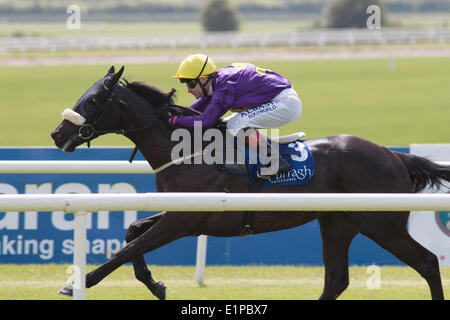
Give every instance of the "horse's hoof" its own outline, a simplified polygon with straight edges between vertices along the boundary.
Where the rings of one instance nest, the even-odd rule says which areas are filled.
[[[164,282],[160,281],[159,281],[155,283],[155,289],[151,292],[160,300],[165,300],[166,298],[166,285]]]
[[[73,284],[68,284],[57,292],[57,293],[68,297],[72,297],[73,295]]]

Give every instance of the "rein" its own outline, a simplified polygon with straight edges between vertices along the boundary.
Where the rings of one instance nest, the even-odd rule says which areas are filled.
[[[136,128],[124,129],[120,129],[100,130],[95,128],[95,126],[105,112],[111,105],[114,100],[117,88],[121,84],[117,84],[114,88],[112,92],[110,97],[108,97],[99,110],[93,113],[84,116],[70,109],[66,109],[63,113],[63,118],[76,125],[79,126],[78,133],[74,135],[74,139],[76,136],[86,141],[88,148],[90,148],[90,142],[96,134],[100,135],[105,134],[112,133],[125,135],[143,130],[151,126],[153,123],[151,122],[141,127]],[[131,163],[137,151],[137,146],[129,160]],[[89,118],[93,118],[92,123],[87,123]],[[121,104],[128,105],[121,100],[117,101]],[[176,89],[172,89],[170,93],[172,96]],[[74,121],[73,117],[77,117],[76,121]],[[105,85],[105,89],[107,88]]]
[[[165,106],[169,109],[169,110],[167,114],[170,118],[171,114],[170,109],[171,107],[177,109],[188,111],[192,113],[197,114],[197,111],[194,110],[186,107],[173,104],[169,104]],[[123,130],[112,130],[104,133],[115,133],[124,134],[127,132],[134,131],[138,131],[147,128],[147,127],[152,125],[154,123],[150,123],[147,125],[139,128],[133,129]],[[173,164],[177,164],[179,159],[173,161],[166,164],[159,168],[154,170],[156,174],[157,173],[163,170],[167,167]],[[128,158],[129,163],[132,163],[136,154],[137,154],[138,148],[139,147],[135,146],[133,151],[129,159]],[[194,156],[198,156],[195,154],[181,159],[182,161],[187,160]],[[172,96],[175,92],[176,90],[172,88],[168,95]],[[119,101],[119,103],[124,103],[123,101]],[[162,116],[161,112],[159,116]]]
[[[79,126],[78,132],[72,138],[78,137],[86,141],[88,148],[90,147],[90,142],[96,134],[99,135],[111,133],[126,135],[131,133],[135,133],[145,129],[153,125],[153,121],[143,126],[137,128],[121,129],[100,130],[95,128],[95,126],[105,112],[111,105],[114,101],[117,88],[122,84],[118,83],[112,91],[110,97],[108,97],[98,111],[84,116],[70,109],[66,109],[63,113],[63,118],[76,125]],[[159,117],[168,119],[172,114],[172,112],[182,113],[181,112],[185,111],[195,115],[201,114],[200,112],[186,107],[169,103],[165,105],[167,113],[159,112]],[[172,165],[182,163],[186,160],[202,155],[204,151],[201,151],[188,156],[176,159],[163,165],[158,168],[154,169],[154,173],[158,173]],[[128,160],[131,164],[139,149],[137,146],[135,146]],[[176,91],[173,87],[169,93],[169,101]],[[127,105],[127,103],[119,99],[117,103]],[[87,123],[89,118],[93,118],[92,123]],[[165,122],[170,126],[168,121]]]

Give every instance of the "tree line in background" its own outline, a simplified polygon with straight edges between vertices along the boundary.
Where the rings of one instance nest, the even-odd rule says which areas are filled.
[[[332,28],[366,28],[371,11],[367,11],[369,7],[375,5],[379,8],[380,27],[386,26],[388,22],[387,15],[387,10],[382,0],[333,0],[328,3],[326,13],[327,19],[326,26]],[[241,20],[239,10],[228,0],[209,0],[202,12],[201,17],[201,21],[204,29],[208,31],[235,31],[239,30]]]
[[[387,26],[387,13],[432,12],[450,12],[450,0],[289,0],[277,1],[267,0],[263,1],[247,0],[175,0],[168,2],[153,0],[136,0],[132,1],[110,0],[97,1],[87,0],[79,0],[79,5],[86,15],[94,19],[105,18],[105,14],[113,14],[115,18],[119,20],[129,14],[134,18],[133,14],[146,15],[148,17],[165,15],[174,19],[178,19],[189,16],[198,17],[205,31],[238,31],[242,17],[262,15],[267,18],[286,15],[305,14],[317,14],[326,17],[326,24],[322,27],[345,28],[365,28],[368,17],[367,8],[371,5],[378,5],[381,11],[382,27]],[[72,4],[73,0],[60,0],[56,1],[44,0],[0,0],[0,18],[13,13],[28,13],[48,15],[53,13],[64,14],[67,7]]]
[[[48,13],[65,11],[66,7],[75,3],[92,14],[97,13],[144,13],[157,15],[163,13],[199,13],[205,5],[208,0],[173,0],[169,1],[155,0],[134,0],[130,1],[114,0],[100,0],[96,1],[88,0],[57,0],[0,0],[0,14],[11,13]],[[255,15],[267,13],[272,14],[319,14],[334,0],[224,0],[222,1],[230,1],[237,9],[241,13],[245,15]],[[396,13],[437,12],[450,12],[450,0],[382,0],[383,3],[389,12]]]

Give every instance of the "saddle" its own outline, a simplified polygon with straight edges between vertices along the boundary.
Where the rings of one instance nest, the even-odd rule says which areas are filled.
[[[277,144],[281,147],[280,154],[284,157],[288,157],[292,168],[291,172],[267,180],[257,179],[256,174],[261,164],[250,165],[248,161],[245,163],[239,163],[235,162],[230,164],[225,161],[221,164],[217,164],[218,168],[231,174],[248,177],[248,184],[249,192],[261,192],[262,188],[286,185],[299,184],[307,184],[314,173],[314,164],[311,153],[305,144],[300,140],[307,135],[303,132],[296,133],[279,137],[273,137],[267,136],[267,140],[273,144]],[[243,214],[241,236],[253,235],[254,216],[254,212],[249,211]],[[202,114],[195,110],[188,108],[170,104],[169,109],[170,114],[176,114],[197,115]],[[226,122],[220,120],[214,127],[222,131],[224,138],[226,135]],[[233,146],[236,155],[237,146],[235,142]],[[305,151],[307,155],[304,157]]]
[[[223,170],[231,174],[246,176],[250,175],[248,163],[242,164],[235,163],[229,164],[226,163],[222,165]],[[273,137],[267,136],[267,140],[272,143],[283,144],[287,144],[292,143],[301,139],[307,135],[303,132],[298,132],[293,134],[277,137]],[[281,152],[280,155],[287,154],[282,152]]]
[[[245,176],[249,176],[249,184],[253,184],[254,180],[255,180],[254,173],[255,168],[259,168],[260,164],[252,165],[248,158],[246,160],[244,164],[243,161],[237,161],[235,159],[224,159],[223,164],[218,164],[219,168],[231,174]],[[267,136],[267,139],[270,143],[279,145],[279,146],[292,144],[304,138],[306,134],[303,132],[298,132],[296,133],[279,137],[273,137]],[[168,107],[170,115],[178,114],[189,115],[200,115],[201,113],[193,109],[186,107],[170,104]],[[215,128],[220,130],[223,134],[224,138],[227,134],[226,131],[227,129],[226,122],[220,120],[216,123]],[[295,156],[296,152],[294,149],[286,149],[286,147],[284,152],[280,152],[280,155]],[[234,145],[233,156],[239,152],[239,151],[235,142]],[[251,152],[246,148],[244,158]],[[226,154],[225,143],[224,144],[224,154]],[[241,150],[241,157],[244,150]]]

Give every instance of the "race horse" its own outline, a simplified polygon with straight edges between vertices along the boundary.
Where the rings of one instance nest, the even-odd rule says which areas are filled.
[[[305,140],[314,158],[316,171],[307,185],[252,189],[246,176],[232,174],[215,164],[172,163],[171,150],[176,143],[170,138],[174,128],[167,122],[169,115],[184,113],[189,114],[188,108],[174,106],[172,94],[140,82],[120,81],[124,67],[117,71],[112,66],[106,74],[84,93],[72,109],[66,109],[63,113],[63,120],[51,134],[56,146],[67,152],[72,152],[80,145],[108,133],[120,133],[131,140],[156,172],[156,187],[158,192],[221,192],[334,193],[418,193],[427,186],[434,187],[445,181],[450,181],[450,167],[437,164],[425,158],[392,151],[387,148],[351,135],[341,135]],[[191,212],[187,207],[185,212],[161,212],[131,223],[125,237],[127,244],[109,260],[86,275],[86,288],[92,287],[125,263],[132,262],[136,278],[143,283],[159,299],[166,299],[166,284],[153,279],[143,255],[182,237],[205,235],[220,237],[241,236],[244,226],[250,227],[253,234],[271,232],[296,227],[318,219],[323,246],[323,260],[325,271],[324,289],[319,299],[336,299],[347,288],[349,281],[348,250],[353,238],[360,233],[371,239],[404,263],[417,271],[428,283],[432,299],[444,299],[438,260],[436,256],[413,239],[407,231],[409,212],[323,212],[306,212],[301,210],[285,212],[254,212],[248,220],[249,212]],[[58,292],[70,296],[73,290],[70,284]]]

